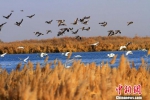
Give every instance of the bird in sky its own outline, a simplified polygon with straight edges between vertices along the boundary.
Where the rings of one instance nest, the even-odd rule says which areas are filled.
[[[9,19],[9,17],[13,14],[11,13],[7,16],[3,16],[4,18]]]
[[[47,30],[47,33],[45,34],[52,33],[52,31],[51,30]]]
[[[76,33],[80,30],[78,28],[77,30],[73,32],[72,30],[72,34],[78,34]]]
[[[6,21],[4,24],[3,22],[0,26],[1,27],[7,23]]]
[[[23,21],[23,18],[20,22],[16,22],[15,25],[20,26]]]
[[[127,26],[130,26],[128,25],[133,24],[133,21],[129,21],[131,22],[127,22]]]
[[[86,27],[83,27],[79,29],[82,29],[82,32],[85,28]]]
[[[89,31],[90,29],[90,27],[89,27],[83,30]]]
[[[45,23],[50,24],[51,24],[53,20],[49,20],[51,21],[45,21]]]
[[[119,30],[115,30],[115,33],[113,34],[117,34],[120,33],[121,35],[121,31]]]
[[[90,19],[90,16],[86,17],[85,15],[84,19]]]
[[[76,20],[72,23],[70,24],[77,25],[78,18],[76,18]]]
[[[109,30],[108,32],[108,36],[110,36],[114,35],[114,31],[113,30]]]
[[[87,25],[89,20],[85,21],[81,23]]]
[[[31,18],[36,15],[34,13],[33,15],[27,16],[25,17]]]
[[[107,24],[107,22],[103,21],[105,22],[102,22],[98,23],[102,25],[101,26],[105,27]]]

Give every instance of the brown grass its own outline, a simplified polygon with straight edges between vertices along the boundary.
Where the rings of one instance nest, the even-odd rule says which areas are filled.
[[[108,63],[104,64],[104,62],[101,67],[96,65],[95,63],[88,64],[86,65],[83,63],[79,61],[74,61],[71,67],[67,69],[63,67],[65,66],[59,61],[58,62],[57,60],[58,64],[53,63],[55,64],[55,68],[53,69],[50,68],[51,63],[46,63],[46,65],[41,67],[39,63],[37,63],[36,68],[34,71],[32,62],[29,61],[26,65],[24,65],[22,70],[18,70],[22,67],[19,63],[15,70],[8,74],[6,70],[3,70],[0,74],[0,100],[115,100],[115,96],[118,95],[116,91],[116,87],[120,84],[125,85],[136,85],[141,84],[142,86],[142,94],[143,100],[150,100],[150,73],[147,69],[146,71],[147,66],[145,66],[143,59],[141,59],[142,61],[141,65],[138,70],[133,67],[130,67],[129,63],[127,59],[123,54],[120,59],[120,63],[118,67],[119,68],[111,68]],[[123,93],[122,91],[122,95],[126,95]]]
[[[29,40],[10,42],[6,43],[0,42],[0,54],[6,52],[10,54],[27,53],[35,53],[48,52],[46,53],[53,52],[68,52],[66,51],[75,52],[85,52],[90,51],[88,52],[95,51],[117,51],[121,45],[124,45],[129,42],[133,42],[127,48],[127,50],[138,50],[138,48],[143,49],[149,49],[150,47],[150,37],[138,37],[136,36],[132,38],[128,37],[115,36],[109,37],[105,37],[99,36],[97,37],[82,37],[82,40],[77,40],[73,37],[54,38],[50,39],[40,40]],[[100,42],[99,43],[96,47],[93,47],[89,45],[96,42]],[[19,46],[23,46],[25,48],[23,49],[18,49]]]

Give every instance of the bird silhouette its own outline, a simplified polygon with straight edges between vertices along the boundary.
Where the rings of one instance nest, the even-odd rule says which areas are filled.
[[[82,32],[85,28],[86,27],[83,27],[79,29],[82,29]]]
[[[89,20],[85,21],[81,23],[87,25]]]
[[[102,25],[101,26],[105,27],[107,24],[107,22],[103,21],[105,22],[102,22],[98,23]]]
[[[80,40],[82,39],[79,35],[74,38]]]
[[[3,22],[0,26],[1,27],[7,23],[6,21],[4,24]]]
[[[70,24],[77,25],[78,18],[76,18],[76,20],[72,23]]]
[[[115,30],[115,33],[113,34],[117,34],[120,33],[121,35],[121,31],[119,30]]]
[[[89,27],[83,30],[89,31],[90,29],[90,27]]]
[[[45,34],[52,33],[52,31],[51,30],[47,30],[47,33]]]
[[[133,21],[129,21],[131,22],[127,22],[127,26],[130,26],[128,25],[133,24]]]
[[[33,15],[27,16],[25,17],[31,18],[36,15],[34,13]]]
[[[86,17],[85,15],[84,19],[90,19],[90,16]]]
[[[110,36],[114,35],[114,31],[113,30],[109,30],[108,32],[108,36]]]
[[[49,20],[51,21],[45,21],[45,23],[50,24],[51,24],[53,20]]]
[[[23,10],[19,10],[22,12],[23,12]]]
[[[23,21],[23,18],[20,22],[16,22],[15,25],[20,26]]]
[[[11,13],[7,16],[3,16],[4,18],[9,19],[9,17],[13,14]]]
[[[78,34],[76,33],[80,30],[78,28],[74,33],[72,30],[72,34]]]

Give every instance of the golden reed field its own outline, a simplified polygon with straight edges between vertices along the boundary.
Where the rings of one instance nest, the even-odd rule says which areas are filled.
[[[118,48],[122,45],[126,45],[129,42],[133,42],[127,48],[127,50],[133,50],[144,49],[149,49],[150,47],[150,37],[140,37],[136,36],[132,38],[123,36],[105,37],[97,36],[99,37],[82,37],[82,39],[80,40],[78,40],[73,37],[65,37],[48,39],[40,40],[28,40],[11,42],[5,43],[7,42],[0,42],[0,53],[4,53],[6,52],[10,54],[27,53],[33,53],[48,52],[46,53],[55,52],[68,52],[66,51],[76,52],[101,51],[115,51],[120,49]],[[99,42],[99,43],[96,47],[92,47],[90,44],[96,43],[94,42]],[[25,48],[23,49],[18,49],[19,46],[23,46]]]
[[[40,66],[39,62],[38,64],[37,62],[36,67],[37,68],[33,69],[34,65],[30,61],[22,67],[21,63],[17,65],[16,69],[11,72],[8,74],[6,70],[2,71],[0,74],[0,100],[116,100],[115,98],[118,94],[116,90],[116,88],[120,84],[124,86],[125,85],[130,85],[132,86],[140,84],[141,86],[141,90],[142,100],[150,100],[150,67],[145,63],[144,59],[141,58],[141,64],[137,70],[134,66],[134,62],[132,62],[131,67],[126,57],[123,54],[120,59],[120,63],[118,67],[116,68],[111,68],[109,63],[105,63],[101,62],[100,61],[101,65],[97,66],[94,62],[86,65],[80,61],[74,61],[72,66],[69,68],[65,68],[61,61],[56,62],[56,59],[52,62],[48,63],[48,61],[44,66]],[[54,70],[50,68],[50,67],[53,62],[55,66]],[[126,95],[123,90],[122,89],[121,94],[122,95]],[[133,91],[132,93],[129,95],[133,95]],[[138,96],[140,94],[134,94]]]
[[[116,89],[119,85],[126,86],[132,86],[137,85],[141,85],[141,91],[135,91],[138,93],[133,94],[133,88],[130,94],[126,93],[124,88],[120,91],[123,96],[127,95],[132,96],[139,96],[138,92],[141,92],[142,100],[150,100],[150,68],[144,60],[145,59],[141,58],[141,64],[137,70],[134,66],[134,62],[131,63],[123,54],[120,59],[120,63],[118,67],[114,68],[111,68],[111,64],[114,64],[117,56],[115,56],[110,62],[106,63],[100,60],[100,64],[98,67],[94,62],[89,64],[85,64],[80,61],[75,60],[70,68],[65,68],[61,61],[54,60],[53,62],[46,62],[48,58],[45,59],[45,65],[41,66],[38,62],[35,67],[30,61],[23,66],[20,62],[16,67],[17,68],[9,73],[5,70],[0,71],[0,100],[116,100],[116,96],[119,95]],[[6,43],[0,42],[0,53],[4,53],[6,52],[10,54],[22,53],[53,52],[64,52],[69,51],[73,52],[84,51],[82,52],[91,51],[97,51],[118,50],[121,45],[124,45],[129,42],[133,42],[128,46],[127,50],[147,49],[150,48],[150,37],[133,37],[135,38],[123,37],[118,36],[116,37],[91,37],[85,38],[85,37],[81,40],[77,40],[70,37],[56,38],[44,40],[29,40],[19,41]],[[88,45],[99,41],[100,43],[94,48]],[[18,49],[18,47],[23,45],[24,49]],[[54,64],[55,68],[53,69],[51,68],[51,64]],[[149,49],[148,56],[150,53]],[[68,58],[69,60],[70,54]]]

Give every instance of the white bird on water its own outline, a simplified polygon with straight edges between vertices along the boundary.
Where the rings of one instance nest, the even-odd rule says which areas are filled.
[[[132,51],[128,51],[127,50],[126,55],[133,54],[133,52]]]
[[[120,49],[118,50],[126,49],[126,46],[120,46]]]
[[[81,58],[83,56],[80,55],[76,55],[73,57],[77,58]]]
[[[67,53],[62,53],[62,55],[65,55],[67,57],[70,52],[65,52]]]
[[[111,58],[115,56],[115,54],[113,53],[108,54],[106,55]]]
[[[40,56],[41,57],[47,56],[49,54],[43,53],[41,53]]]
[[[98,42],[94,43],[89,45],[96,46],[100,43]]]
[[[26,62],[27,62],[27,61],[29,58],[29,56],[22,61]]]
[[[4,53],[0,55],[0,57],[4,57],[7,53]]]

